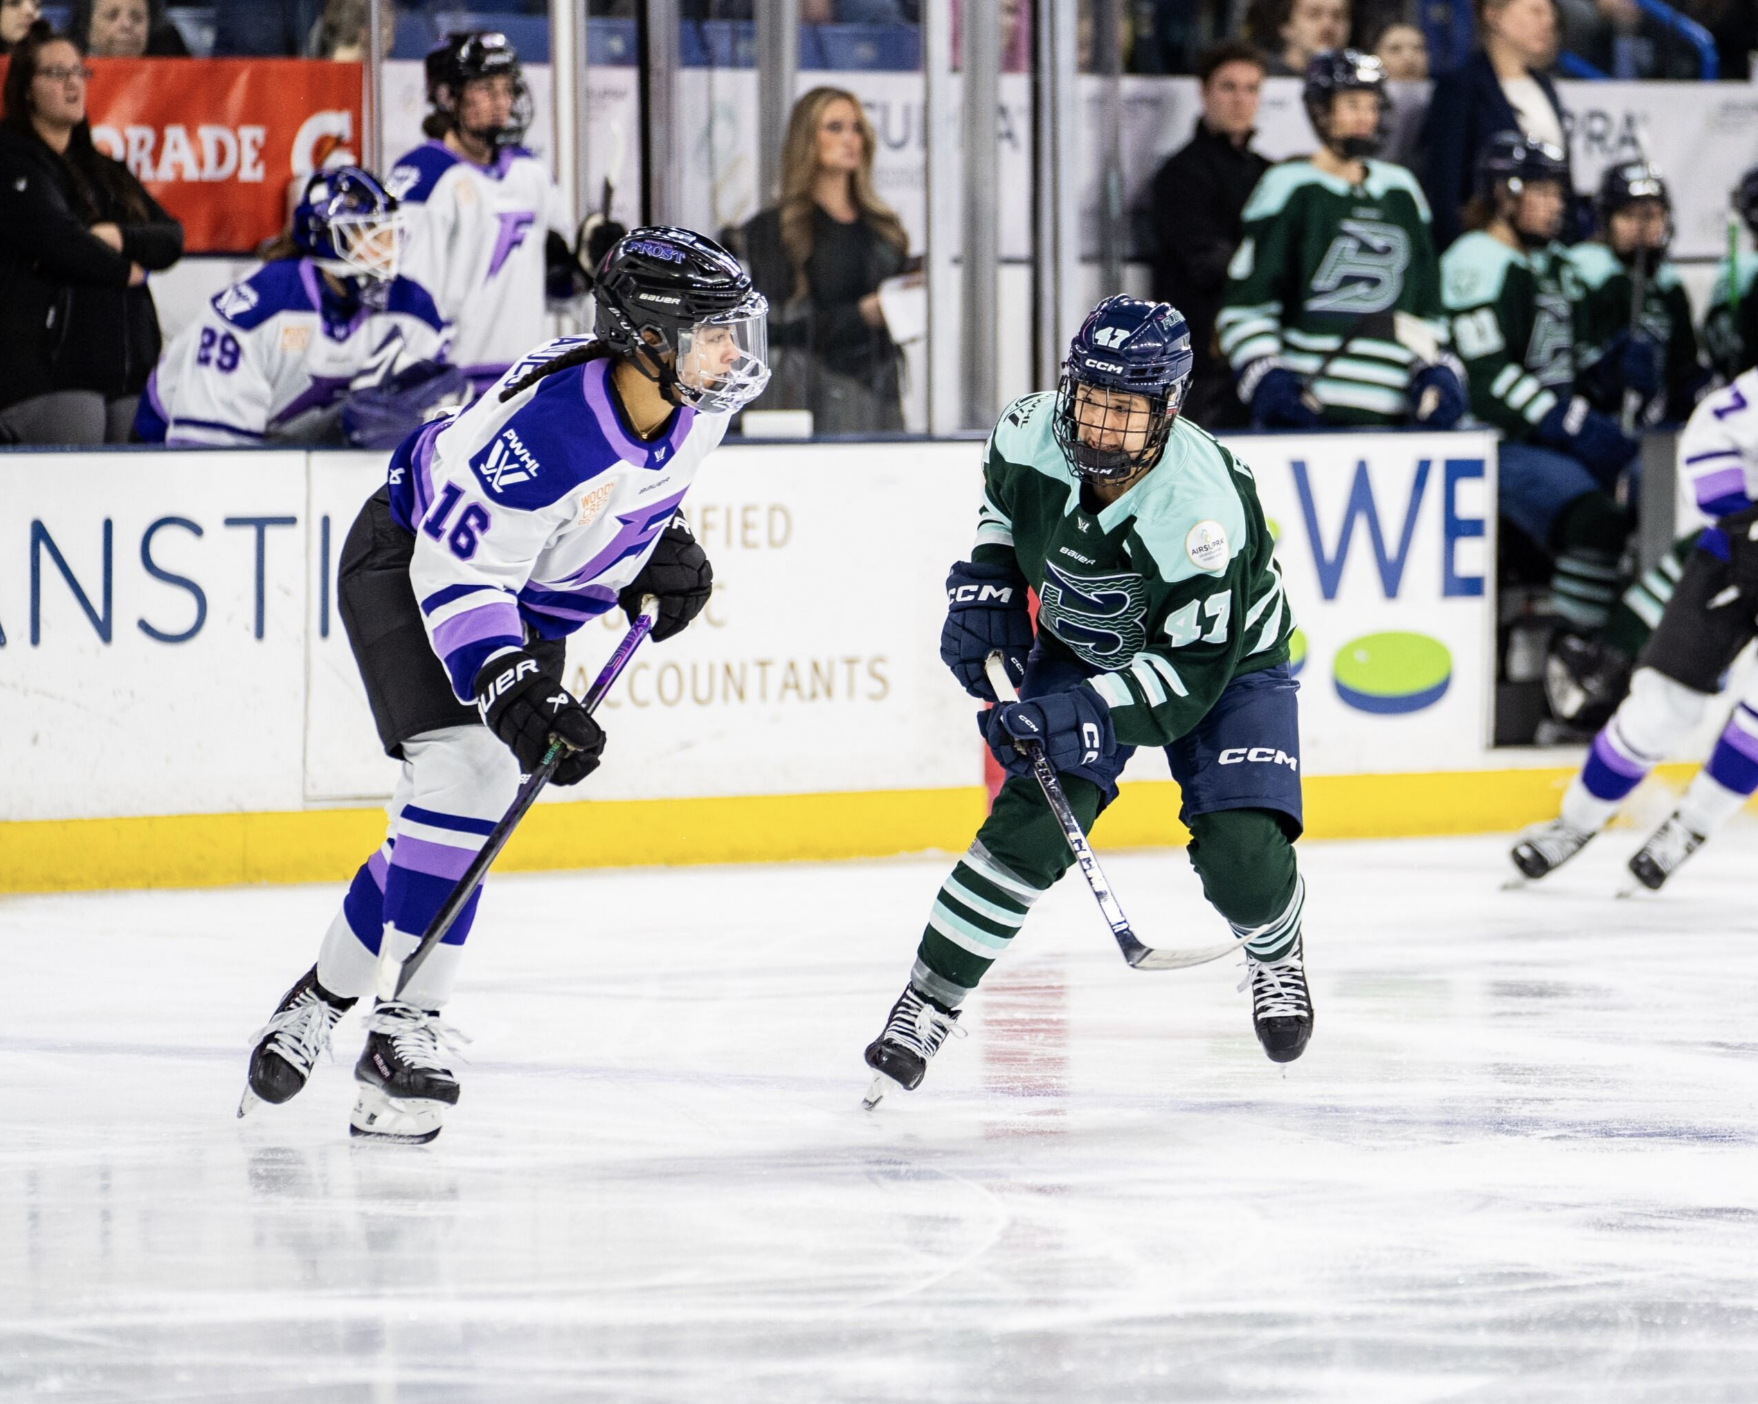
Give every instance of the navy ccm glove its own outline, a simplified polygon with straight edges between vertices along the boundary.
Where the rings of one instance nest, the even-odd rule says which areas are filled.
[[[537,659],[522,649],[494,657],[481,668],[474,682],[476,705],[485,725],[512,751],[525,775],[537,771],[549,747],[552,734],[567,744],[550,782],[562,786],[575,785],[598,767],[606,739],[602,728],[560,682],[544,674]]]
[[[1578,396],[1571,400],[1559,402],[1538,425],[1538,437],[1542,443],[1576,458],[1591,471],[1602,477],[1614,474],[1632,459],[1640,448],[1637,440],[1624,436],[1617,422],[1608,416],[1592,409],[1586,400]]]
[[[960,562],[953,566],[946,580],[948,611],[940,642],[940,656],[967,692],[984,701],[995,701],[995,694],[984,672],[990,652],[1001,651],[1009,679],[1019,686],[1034,639],[1025,582],[1017,570],[1005,566]]]
[[[681,513],[675,515],[662,533],[654,551],[635,579],[618,594],[618,603],[632,623],[639,614],[643,596],[654,595],[659,609],[650,636],[655,643],[671,637],[686,628],[706,605],[713,588],[713,569],[700,544],[695,539]]]
[[[1306,402],[1304,382],[1294,372],[1282,366],[1272,366],[1260,374],[1249,393],[1249,403],[1253,425],[1258,427],[1302,429],[1321,427],[1323,417]],[[1242,382],[1250,377],[1249,367]]]
[[[1014,740],[1037,741],[1054,770],[1065,772],[1092,765],[1112,755],[1117,745],[1109,709],[1084,683],[1068,691],[1046,694],[1031,700],[997,704],[986,716],[986,739],[999,764],[1011,775],[1028,775],[1032,767],[1022,751],[1013,745]]]
[[[1414,419],[1426,428],[1444,430],[1454,427],[1464,415],[1469,404],[1461,376],[1454,366],[1443,362],[1422,367],[1410,380],[1409,394]],[[1425,416],[1423,410],[1424,400],[1432,400],[1432,405]],[[1427,393],[1431,390],[1437,393],[1432,397]]]

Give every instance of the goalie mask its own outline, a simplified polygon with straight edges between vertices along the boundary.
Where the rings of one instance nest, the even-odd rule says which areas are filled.
[[[768,382],[766,335],[767,302],[736,259],[713,240],[684,228],[657,226],[636,229],[613,245],[595,274],[596,334],[617,354],[647,374],[671,400],[706,413],[731,413],[757,398]]]
[[[342,278],[363,277],[373,282],[388,283],[398,275],[406,237],[406,223],[398,202],[371,173],[359,167],[345,166],[312,174],[292,218],[292,239],[297,248],[321,269]]]
[[[1058,386],[1052,431],[1075,476],[1091,481],[1127,479],[1158,462],[1184,400],[1194,363],[1188,323],[1172,305],[1113,295],[1097,305],[1074,337]]]

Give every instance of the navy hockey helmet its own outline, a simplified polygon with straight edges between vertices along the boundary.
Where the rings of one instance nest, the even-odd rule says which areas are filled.
[[[1665,215],[1665,229],[1660,244],[1648,251],[1648,262],[1653,265],[1663,258],[1674,236],[1673,208],[1667,183],[1657,166],[1643,159],[1616,164],[1606,169],[1594,198],[1594,211],[1599,234],[1610,245],[1611,216],[1643,200],[1659,200]],[[1624,261],[1632,261],[1635,255],[1633,251]]]
[[[1511,130],[1492,135],[1477,159],[1475,171],[1475,194],[1493,213],[1509,219],[1522,243],[1529,247],[1542,247],[1556,237],[1563,213],[1559,206],[1549,228],[1527,228],[1521,221],[1518,198],[1531,183],[1552,182],[1566,195],[1570,187],[1567,158],[1560,148]],[[1503,194],[1514,197],[1516,204],[1503,206]]]
[[[291,236],[296,247],[325,271],[344,277],[361,276],[386,283],[398,275],[406,236],[405,218],[396,199],[369,171],[352,165],[318,171],[309,178],[292,218]]]
[[[1752,232],[1754,239],[1758,241],[1758,164],[1745,171],[1732,196],[1733,207]]]
[[[611,247],[593,277],[597,336],[619,356],[632,361],[672,399],[708,413],[733,412],[757,397],[769,381],[766,338],[767,302],[736,258],[707,236],[679,227],[654,226],[635,229]]]
[[[1055,439],[1076,475],[1087,480],[1125,479],[1158,461],[1187,392],[1194,361],[1188,322],[1171,304],[1150,302],[1115,294],[1098,303],[1074,336],[1059,382],[1053,424]],[[1146,407],[1118,401],[1120,395],[1145,397]]]
[[[495,151],[519,143],[533,119],[532,100],[516,49],[502,33],[493,31],[451,32],[442,45],[427,54],[424,63],[428,103],[447,124],[486,144]],[[500,125],[463,128],[460,110],[465,89],[469,83],[504,76],[511,80],[512,104],[508,119]]]
[[[1342,160],[1357,160],[1375,155],[1384,143],[1388,102],[1383,65],[1377,57],[1346,48],[1317,53],[1308,63],[1303,90],[1303,102],[1314,132]],[[1341,92],[1369,91],[1377,97],[1379,115],[1373,134],[1335,139],[1331,136],[1334,101]]]

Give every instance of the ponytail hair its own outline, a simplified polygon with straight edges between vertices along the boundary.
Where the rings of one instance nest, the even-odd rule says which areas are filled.
[[[586,343],[572,348],[544,362],[500,392],[499,401],[504,403],[516,397],[548,376],[586,364],[594,360],[614,357],[615,353],[606,341],[596,337]]]

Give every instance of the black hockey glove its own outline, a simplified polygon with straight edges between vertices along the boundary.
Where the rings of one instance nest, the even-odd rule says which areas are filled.
[[[557,765],[550,783],[563,786],[576,784],[598,767],[606,738],[601,727],[557,680],[544,674],[537,659],[521,649],[492,659],[481,668],[474,681],[477,707],[485,725],[514,752],[523,773],[530,774],[540,766],[554,735],[568,745]]]
[[[643,596],[652,595],[658,599],[658,612],[650,637],[658,643],[684,630],[704,608],[712,591],[713,569],[681,513],[674,516],[661,535],[652,554],[635,579],[618,594],[618,603],[632,622],[639,613]]]
[[[991,651],[1001,651],[1008,675],[1017,687],[1022,681],[1034,637],[1024,577],[1016,570],[1000,565],[959,562],[952,567],[946,582],[948,612],[940,642],[940,657],[969,694],[985,701],[997,700],[984,670]]]
[[[1725,516],[1717,520],[1714,527],[1726,536],[1730,583],[1737,588],[1748,611],[1758,605],[1758,505]]]

